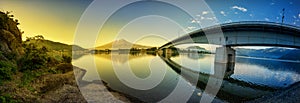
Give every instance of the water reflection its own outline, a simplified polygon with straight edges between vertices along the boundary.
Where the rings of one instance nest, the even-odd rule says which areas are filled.
[[[228,77],[229,78],[225,78],[221,85],[220,91],[218,92],[217,97],[223,100],[233,102],[237,102],[253,99],[273,92],[278,89],[284,88],[290,85],[300,81],[299,71],[297,67],[299,67],[300,63],[294,63],[278,61],[274,61],[257,59],[237,57],[235,65],[214,63],[214,54],[185,53],[168,55],[167,58],[163,57],[157,61],[166,65],[166,68],[155,68],[160,70],[166,69],[166,73],[161,83],[154,88],[147,90],[137,90],[127,86],[122,83],[115,74],[114,67],[112,66],[113,62],[120,66],[130,66],[130,68],[135,75],[140,78],[145,78],[149,76],[151,72],[149,66],[152,60],[158,57],[156,54],[150,53],[133,53],[129,54],[119,53],[111,53],[105,54],[86,55],[73,62],[74,65],[83,68],[87,68],[87,73],[82,79],[88,81],[92,81],[96,80],[96,75],[100,75],[101,79],[107,82],[109,87],[115,90],[131,95],[147,102],[156,102],[168,96],[174,89],[181,78],[185,79],[183,83],[190,87],[185,88],[190,88],[193,86],[197,86],[189,101],[190,102],[199,102],[201,96],[197,95],[206,88],[209,76],[216,80],[220,79],[217,73],[220,73],[229,69],[223,67],[235,67]],[[89,65],[93,64],[86,61],[88,58],[94,58],[96,64],[97,70],[89,70]],[[179,99],[183,96],[178,95]],[[216,69],[218,68],[224,68],[222,69]],[[198,82],[192,82],[196,80]],[[185,92],[185,89],[181,90]],[[208,95],[209,91],[207,91]]]

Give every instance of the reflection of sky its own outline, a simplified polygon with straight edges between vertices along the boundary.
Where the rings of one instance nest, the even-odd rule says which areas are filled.
[[[271,66],[267,64],[263,65],[256,62],[246,62],[238,61],[241,59],[237,59],[237,61],[235,65],[234,74],[230,76],[232,77],[230,78],[236,79],[247,82],[260,85],[266,85],[272,87],[286,87],[296,82],[300,81],[300,75],[296,72],[292,70],[298,68],[293,68],[286,66],[283,65],[277,68],[283,68],[281,69],[274,69],[274,66]],[[205,73],[213,74],[213,70],[214,66],[213,65],[214,55],[205,55],[204,57],[197,59],[193,59],[188,56],[190,55],[182,54],[179,56],[171,58],[173,61],[179,64],[192,70],[199,71]],[[262,60],[257,62],[265,61],[266,63],[271,62],[276,62],[277,61],[275,61]],[[295,65],[297,64],[291,63],[289,64],[291,65]],[[278,60],[277,63],[282,63]]]
[[[172,60],[178,64],[184,67],[192,70],[201,72],[203,73],[212,74],[214,73],[214,69],[213,69],[214,67],[212,63],[214,63],[214,56],[212,55],[203,55],[195,53],[190,53],[188,54],[181,54],[181,55],[176,57],[172,57],[171,60]],[[200,58],[198,59],[193,59],[195,58]],[[192,54],[197,54],[195,55]]]
[[[230,77],[237,79],[250,82],[253,83],[262,85],[266,85],[274,87],[286,87],[296,82],[300,81],[300,75],[294,72],[282,71],[273,71],[265,67],[253,64],[236,63],[234,74]]]

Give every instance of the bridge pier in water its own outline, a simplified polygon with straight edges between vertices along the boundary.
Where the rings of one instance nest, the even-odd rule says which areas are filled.
[[[173,53],[173,50],[168,48],[165,48],[159,51],[158,52],[159,55],[161,55],[166,58],[171,58]]]
[[[215,60],[214,75],[218,77],[222,77],[224,76],[225,78],[228,77],[233,74],[234,70],[235,62],[235,58],[236,54],[235,50],[230,47],[228,47],[222,46],[224,47],[220,47],[216,48]]]

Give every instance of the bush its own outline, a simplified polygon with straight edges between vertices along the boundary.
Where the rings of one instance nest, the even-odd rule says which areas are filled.
[[[16,70],[16,65],[10,62],[6,61],[0,61],[0,81],[5,80],[10,80],[13,74],[15,74]]]
[[[70,56],[63,55],[62,58],[63,58],[63,62],[66,63],[71,63],[72,59]]]
[[[18,103],[18,102],[16,99],[15,101],[13,97],[12,99],[12,96],[8,94],[4,94],[6,95],[0,95],[0,103]]]
[[[20,70],[22,71],[29,70],[34,70],[46,67],[46,66],[48,59],[49,55],[48,57],[47,52],[48,51],[46,47],[44,47],[38,48],[37,45],[36,45],[32,43],[28,43],[30,44],[25,44],[23,45],[25,49],[25,54],[19,61]]]

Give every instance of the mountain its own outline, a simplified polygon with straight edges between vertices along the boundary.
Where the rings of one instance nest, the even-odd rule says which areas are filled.
[[[121,40],[117,40],[106,44],[101,46],[96,47],[95,49],[97,50],[101,50],[110,49],[110,50],[115,49],[124,49],[139,48],[144,48],[142,49],[152,48],[151,46],[147,46],[136,44],[134,44],[123,39],[119,39]]]
[[[286,54],[281,57],[280,58],[280,59],[291,60],[295,60],[300,61],[300,50],[298,49],[294,49],[292,50]]]
[[[300,60],[300,50],[296,49],[277,48],[258,49],[251,49],[239,48],[234,49],[236,50],[236,54],[239,56],[248,56],[252,57],[267,58],[275,59],[292,60]]]

